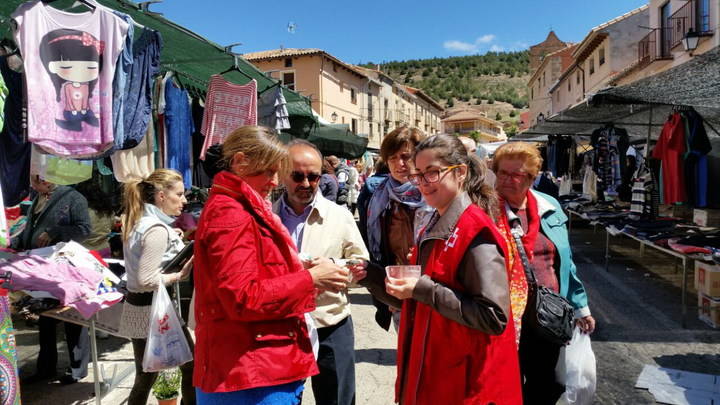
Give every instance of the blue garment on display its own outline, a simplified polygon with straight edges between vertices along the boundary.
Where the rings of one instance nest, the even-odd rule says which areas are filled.
[[[165,135],[167,166],[178,171],[182,174],[184,182],[186,188],[190,188],[192,184],[191,157],[191,137],[194,130],[194,125],[191,112],[190,103],[187,91],[178,87],[169,79],[165,88],[165,97],[166,101],[165,116],[166,131]]]
[[[196,401],[198,405],[233,405],[237,404],[258,405],[295,405],[300,403],[300,396],[304,388],[304,381],[300,380],[298,381],[274,386],[253,388],[251,389],[229,392],[207,393],[196,387]]]
[[[115,76],[113,82],[113,102],[112,106],[113,116],[113,125],[114,147],[111,149],[122,149],[125,140],[124,131],[124,103],[126,95],[125,89],[126,87],[127,76],[133,62],[133,51],[134,25],[133,21],[129,15],[116,11],[112,12],[128,23],[128,30],[123,50],[120,55],[116,67]]]
[[[141,142],[145,135],[151,118],[152,89],[153,77],[158,74],[160,66],[160,55],[163,45],[162,37],[158,31],[144,29],[133,45],[133,62],[127,74],[125,89],[123,121],[124,119],[124,140],[122,149],[131,149]]]
[[[6,207],[17,205],[29,194],[30,188],[29,176],[30,166],[31,144],[25,140],[23,125],[23,94],[23,75],[9,68],[6,57],[0,57],[0,70],[9,93],[6,99],[3,112],[5,120],[3,129],[0,133],[0,181],[2,185],[3,200]]]

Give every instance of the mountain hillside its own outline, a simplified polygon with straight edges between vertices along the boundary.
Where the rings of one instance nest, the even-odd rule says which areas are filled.
[[[487,116],[505,122],[508,127],[517,123],[520,113],[528,106],[526,83],[530,79],[528,51],[520,52],[489,52],[483,55],[386,62],[380,65],[380,69],[400,83],[421,89],[451,111],[456,108],[469,106],[487,113]],[[371,62],[363,65],[370,68],[378,68],[377,64]]]

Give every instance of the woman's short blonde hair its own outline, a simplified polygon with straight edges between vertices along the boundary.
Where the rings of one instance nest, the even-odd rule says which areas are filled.
[[[543,160],[538,149],[532,144],[524,142],[509,142],[499,147],[494,153],[492,161],[492,168],[494,172],[497,172],[501,161],[505,159],[514,160],[523,160],[525,171],[534,178],[541,171]]]
[[[247,160],[247,165],[243,167],[243,171],[242,175],[252,175],[256,174],[279,167],[279,171],[283,173],[287,171],[289,167],[289,154],[287,148],[276,136],[274,130],[267,127],[259,126],[244,126],[235,130],[224,140],[222,148],[225,167],[230,168],[233,158],[238,152],[242,152],[245,156]]]

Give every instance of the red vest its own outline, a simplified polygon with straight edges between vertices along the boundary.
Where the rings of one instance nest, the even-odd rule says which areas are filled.
[[[522,398],[517,348],[512,317],[508,319],[507,327],[501,335],[493,336],[460,324],[443,316],[426,305],[408,298],[404,303],[401,321],[398,349],[398,375],[396,383],[396,402],[402,401],[402,405],[471,404],[517,405],[522,403]],[[482,209],[472,203],[462,214],[456,227],[447,241],[436,240],[424,268],[424,273],[434,280],[460,292],[465,289],[457,280],[458,268],[470,244],[476,236],[482,233],[485,239],[495,242],[505,253],[505,243],[492,221]]]

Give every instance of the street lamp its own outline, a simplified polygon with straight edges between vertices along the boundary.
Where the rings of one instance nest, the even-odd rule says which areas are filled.
[[[692,51],[696,50],[699,40],[699,36],[697,32],[692,28],[690,28],[682,40],[682,43],[685,50],[686,51],[690,52],[690,56],[692,56]]]
[[[333,112],[331,115],[331,120],[334,124],[337,120],[338,116],[336,112]]]

